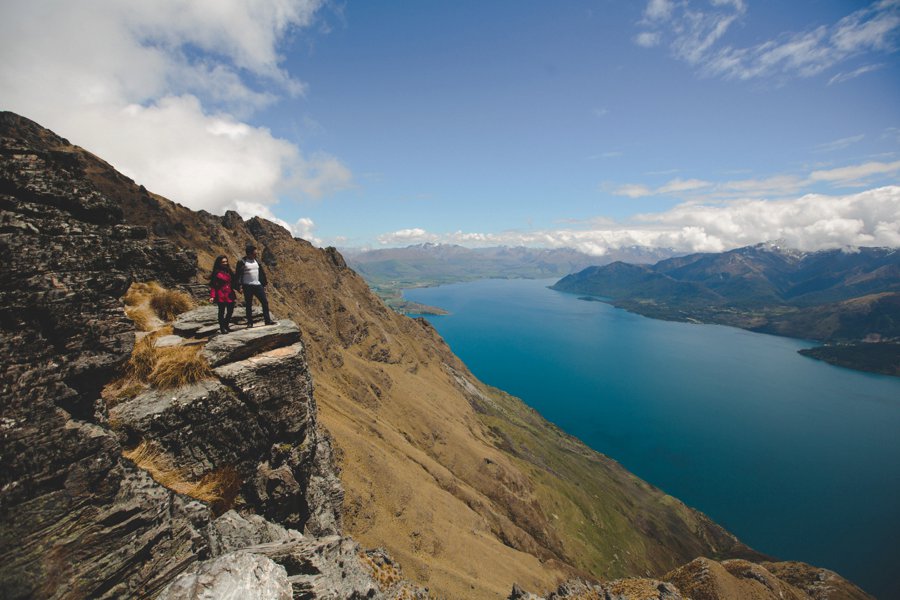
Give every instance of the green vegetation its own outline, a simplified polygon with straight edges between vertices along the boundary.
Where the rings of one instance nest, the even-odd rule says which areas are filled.
[[[480,418],[494,436],[494,445],[517,458],[524,472],[530,473],[535,485],[535,493],[544,517],[552,522],[565,555],[574,558],[575,566],[602,578],[615,578],[641,571],[662,574],[675,566],[670,552],[672,548],[683,550],[685,555],[708,553],[708,549],[695,548],[697,533],[702,532],[721,553],[713,558],[740,556],[757,559],[761,556],[743,545],[708,519],[630,473],[613,460],[593,450],[547,421],[519,400],[496,388],[488,388],[488,395],[472,401]],[[648,538],[659,542],[648,544]]]
[[[900,376],[900,343],[893,342],[867,343],[830,345],[800,350],[800,354],[828,362],[828,363],[849,368],[887,375]]]

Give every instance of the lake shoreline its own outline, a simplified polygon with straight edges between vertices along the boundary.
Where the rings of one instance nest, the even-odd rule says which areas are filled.
[[[429,319],[453,350],[482,381],[516,395],[556,425],[654,485],[703,512],[762,553],[832,568],[876,593],[885,589],[884,573],[892,571],[892,541],[900,532],[900,525],[894,518],[893,500],[900,492],[900,467],[884,456],[900,456],[900,444],[894,433],[900,425],[900,383],[896,378],[837,368],[796,354],[815,342],[716,324],[699,324],[650,318],[604,302],[575,302],[577,295],[549,290],[545,280],[484,280],[409,291],[411,300],[440,305],[453,314]],[[867,562],[845,549],[863,547],[879,558]],[[867,497],[865,510],[854,498]]]

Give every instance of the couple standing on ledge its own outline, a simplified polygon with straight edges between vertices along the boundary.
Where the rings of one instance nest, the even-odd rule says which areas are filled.
[[[228,258],[223,255],[215,259],[210,280],[210,301],[218,305],[218,321],[221,334],[232,331],[229,326],[235,305],[237,289],[243,289],[246,312],[247,327],[253,327],[252,302],[254,295],[259,301],[262,308],[265,325],[271,325],[275,323],[270,317],[265,289],[267,282],[265,272],[256,257],[256,247],[249,243],[245,248],[246,254],[237,264],[233,273],[230,268]]]

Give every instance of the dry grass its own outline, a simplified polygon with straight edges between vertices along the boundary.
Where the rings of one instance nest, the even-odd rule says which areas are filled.
[[[147,283],[134,283],[131,285],[123,298],[127,306],[134,307],[142,305],[148,302],[153,295],[161,293],[165,291],[160,284],[152,281]]]
[[[138,331],[151,331],[153,328],[153,316],[147,308],[141,307],[134,307],[128,306],[125,310],[126,315],[134,324]]]
[[[106,385],[101,394],[109,409],[126,400],[133,399],[150,386],[160,389],[168,389],[190,384],[213,376],[211,369],[202,355],[200,346],[178,346],[158,348],[154,345],[158,338],[171,333],[171,327],[163,327],[144,336],[136,342],[131,355],[125,367],[123,376]]]
[[[126,377],[143,382],[147,382],[158,360],[160,349],[155,347],[155,340],[160,336],[155,332],[147,335],[136,342],[131,355],[126,365]]]
[[[212,372],[207,362],[201,353],[202,349],[200,346],[175,346],[163,348],[154,348],[155,360],[152,370],[147,377],[147,382],[152,386],[159,389],[167,389],[190,384],[211,377]]]
[[[383,592],[402,581],[402,576],[398,569],[394,566],[375,559],[364,552],[360,552],[359,557],[363,564],[367,566],[370,570],[381,591]]]
[[[164,321],[171,321],[179,314],[195,307],[195,303],[192,297],[184,292],[166,289],[156,282],[149,282],[145,283],[133,283],[123,298],[127,307],[138,308],[149,306],[156,315]]]
[[[136,447],[123,452],[124,457],[134,462],[136,466],[148,472],[154,480],[168,489],[212,505],[215,512],[220,513],[229,509],[237,496],[240,486],[240,481],[235,470],[231,467],[220,468],[203,476],[199,481],[190,481],[182,470],[175,466],[172,461],[158,446],[151,442],[143,441]]]
[[[180,314],[194,308],[194,300],[187,294],[183,292],[170,290],[162,290],[152,294],[150,298],[149,305],[159,317],[165,321],[170,321]]]

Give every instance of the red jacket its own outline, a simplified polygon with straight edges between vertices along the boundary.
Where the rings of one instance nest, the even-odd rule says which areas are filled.
[[[215,273],[211,279],[210,294],[210,299],[217,303],[224,303],[228,304],[235,303],[236,295],[232,287],[232,276],[226,271],[220,270]]]

